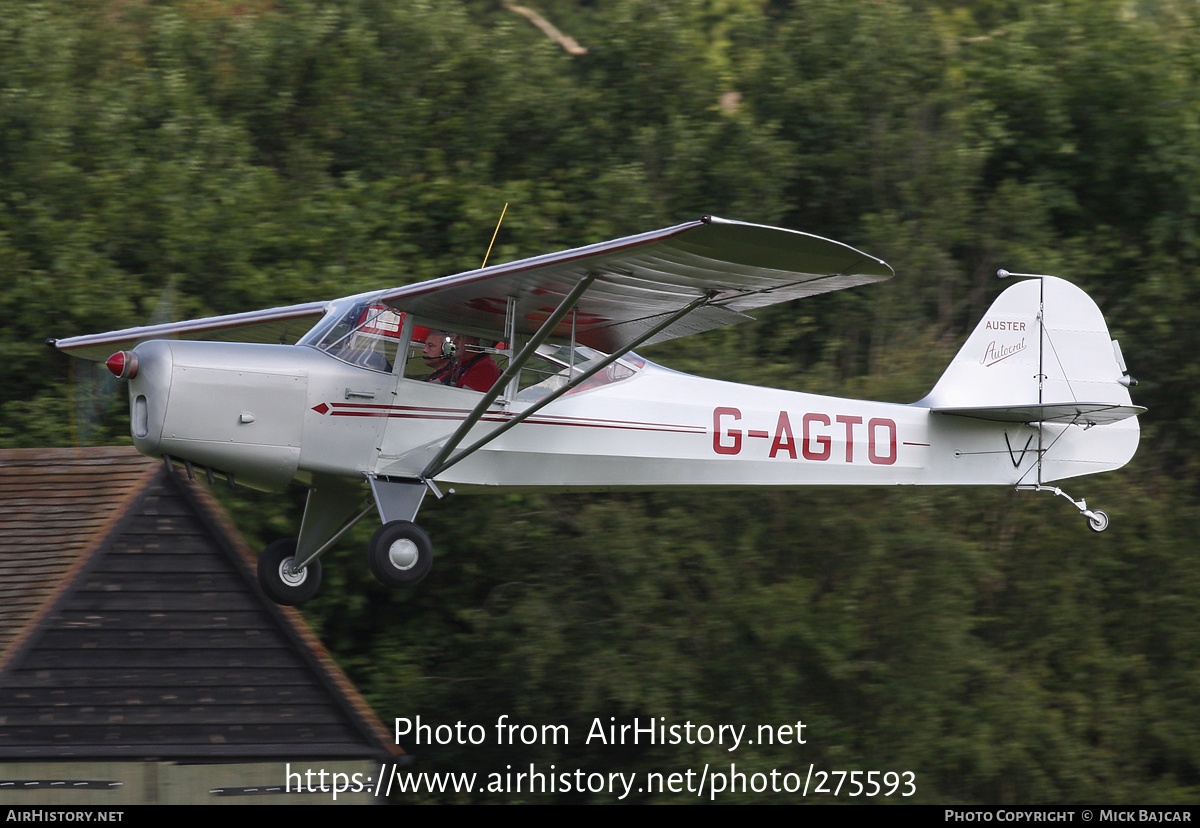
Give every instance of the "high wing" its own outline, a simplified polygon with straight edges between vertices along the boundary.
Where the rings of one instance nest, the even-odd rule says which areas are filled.
[[[566,336],[574,326],[576,341],[605,352],[615,351],[695,299],[709,296],[707,303],[648,340],[658,342],[751,319],[744,312],[765,306],[890,278],[894,272],[883,262],[839,242],[795,231],[708,217],[669,228],[384,291],[380,299],[429,323],[457,331],[503,337],[509,297],[515,301],[516,334],[534,333],[570,291],[588,275],[596,279],[574,305],[575,313],[562,321],[556,333]]]
[[[109,357],[114,351],[130,349],[142,342],[157,339],[193,339],[278,344],[293,344],[325,314],[329,302],[315,302],[265,310],[126,329],[104,333],[53,340],[52,344],[59,350],[79,358],[101,361]]]
[[[558,307],[562,299],[587,278],[594,279],[555,332],[563,336],[574,330],[576,341],[609,353],[623,347],[698,298],[704,303],[647,341],[658,342],[751,319],[745,312],[765,306],[890,278],[894,274],[886,263],[839,242],[796,231],[707,217],[669,228],[364,295],[415,315],[422,323],[494,338],[533,333]],[[334,303],[316,302],[272,309],[56,340],[55,347],[74,356],[98,360],[149,339],[171,338],[294,344]],[[510,298],[515,325],[508,328]]]

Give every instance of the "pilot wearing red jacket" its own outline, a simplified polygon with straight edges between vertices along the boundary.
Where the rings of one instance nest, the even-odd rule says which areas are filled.
[[[470,337],[455,333],[452,338],[455,350],[455,358],[446,384],[461,388],[468,388],[482,392],[488,391],[500,376],[502,372],[490,354],[479,350],[479,341],[477,337]]]

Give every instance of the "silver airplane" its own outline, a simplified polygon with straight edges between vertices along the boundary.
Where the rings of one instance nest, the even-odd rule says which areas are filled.
[[[259,556],[259,580],[268,596],[283,604],[299,604],[315,594],[321,579],[320,557],[357,522],[376,512],[381,522],[368,547],[370,568],[388,586],[415,585],[430,571],[434,546],[414,521],[427,493],[640,489],[693,486],[910,485],[1002,485],[1048,492],[1070,499],[1095,532],[1107,528],[1108,515],[1048,484],[1059,479],[1121,468],[1136,452],[1140,432],[1124,361],[1096,305],[1083,291],[1058,278],[1027,274],[998,297],[929,395],[910,405],[834,398],[698,378],[663,368],[637,355],[635,348],[746,321],[761,307],[888,279],[890,266],[845,244],[798,232],[707,217],[657,231],[419,283],[332,300],[51,341],[66,354],[105,362],[128,385],[133,443],[143,453],[260,489],[277,490],[296,480],[309,489],[298,538],[274,541]]]

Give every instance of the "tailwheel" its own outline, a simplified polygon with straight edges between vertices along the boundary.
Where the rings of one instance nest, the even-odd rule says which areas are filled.
[[[1103,510],[1089,510],[1085,500],[1081,499],[1077,501],[1061,489],[1056,487],[1044,486],[1040,484],[1018,485],[1018,490],[1048,491],[1057,496],[1064,497],[1076,507],[1087,522],[1088,528],[1097,533],[1103,532],[1108,528],[1110,521],[1109,515]]]
[[[257,571],[259,583],[266,595],[280,605],[295,606],[306,602],[315,595],[321,583],[322,574],[320,560],[314,560],[302,569],[294,569],[297,539],[280,539],[269,544],[259,557]]]
[[[390,587],[413,586],[423,580],[431,569],[433,552],[432,543],[426,533],[414,523],[404,520],[395,520],[382,525],[372,537],[368,549],[368,555],[371,571],[380,582]]]
[[[1092,510],[1090,515],[1086,515],[1089,529],[1097,533],[1102,532],[1108,528],[1110,520],[1108,514],[1102,510]]]

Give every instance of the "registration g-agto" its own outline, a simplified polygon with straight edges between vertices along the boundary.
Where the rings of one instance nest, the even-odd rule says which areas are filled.
[[[1139,429],[1123,358],[1096,305],[1079,287],[1046,275],[1020,279],[997,298],[929,395],[910,405],[834,398],[698,378],[660,367],[633,352],[640,346],[750,320],[755,309],[891,278],[890,266],[845,244],[799,232],[707,217],[665,229],[401,287],[327,301],[53,341],[67,354],[101,361],[128,382],[133,442],[142,453],[255,487],[277,490],[296,480],[309,489],[298,538],[275,541],[259,556],[259,580],[273,600],[293,605],[312,597],[320,583],[320,557],[355,523],[375,511],[382,523],[367,549],[371,569],[382,582],[395,587],[417,583],[430,571],[434,546],[414,521],[427,494],[529,490],[649,489],[690,486],[917,485],[1000,485],[1053,492],[1071,500],[1093,530],[1104,531],[1110,518],[1047,483],[1122,467],[1137,450]],[[504,369],[488,391],[428,382],[419,350],[430,331],[457,333],[497,344],[453,356],[464,360],[486,351]]]

